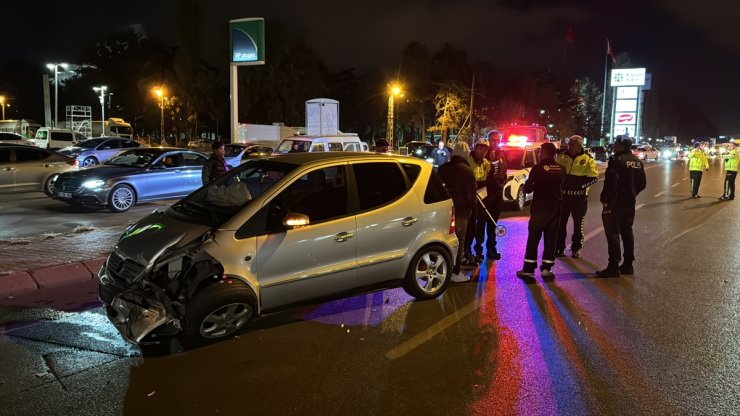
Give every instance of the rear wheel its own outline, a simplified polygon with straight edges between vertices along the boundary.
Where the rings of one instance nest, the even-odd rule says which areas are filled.
[[[94,157],[88,157],[83,160],[82,166],[84,167],[96,165],[99,163],[97,159]]]
[[[408,294],[420,300],[434,298],[443,293],[449,283],[452,269],[451,259],[446,250],[439,246],[429,246],[420,250],[413,258],[404,281],[403,287]]]
[[[222,280],[218,283],[211,284],[197,293],[187,306],[184,329],[187,336],[195,338],[210,339],[216,339],[228,336],[239,330],[255,315],[257,300],[255,293],[247,286],[237,281]]]
[[[111,191],[108,198],[108,203],[109,209],[113,212],[120,213],[129,210],[136,202],[136,197],[135,193],[131,187],[122,183],[121,185],[116,185]]]

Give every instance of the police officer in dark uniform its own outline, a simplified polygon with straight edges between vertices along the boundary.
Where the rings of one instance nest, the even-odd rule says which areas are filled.
[[[499,146],[502,138],[502,134],[495,130],[488,133],[488,139],[490,146],[486,157],[490,163],[490,170],[486,180],[487,196],[484,202],[494,221],[498,222],[500,217],[503,203],[503,186],[505,185],[507,177],[507,168],[505,156]],[[496,232],[496,225],[489,220],[486,224],[486,228],[487,238],[486,243],[488,260],[501,260],[501,255],[497,249]]]
[[[643,163],[635,156],[630,151],[632,143],[630,139],[619,135],[614,145],[614,154],[609,160],[605,176],[605,180],[600,199],[603,205],[602,219],[608,245],[609,258],[607,267],[603,270],[596,272],[599,277],[617,277],[621,274],[633,274],[634,248],[634,237],[632,228],[635,215],[636,196],[646,187],[646,179]],[[620,244],[620,236],[624,249],[623,264],[619,265],[622,256]]]
[[[537,251],[540,239],[544,237],[544,246],[540,271],[543,278],[550,278],[554,276],[552,270],[555,260],[556,239],[562,206],[562,185],[564,173],[563,167],[554,159],[557,149],[553,143],[544,143],[540,149],[540,163],[534,167],[524,185],[524,189],[526,193],[534,192],[530,211],[531,215],[528,227],[528,236],[523,269],[517,272],[517,276],[527,281],[531,281],[534,277],[534,273],[537,266]]]

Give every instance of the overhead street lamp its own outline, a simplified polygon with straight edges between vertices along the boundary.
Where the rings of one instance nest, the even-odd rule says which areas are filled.
[[[166,88],[159,86],[161,87],[156,87],[151,90],[153,94],[161,100],[159,104],[160,108],[160,145],[164,144],[163,143],[164,133],[164,105],[166,93]]]
[[[106,136],[105,135],[105,91],[107,90],[107,86],[101,86],[97,87],[93,87],[93,91],[101,93],[100,94],[99,98],[101,106],[101,133],[100,137]]]
[[[387,121],[387,125],[386,140],[388,141],[390,149],[393,149],[394,129],[394,115],[395,97],[403,97],[402,89],[400,85],[396,83],[388,84],[389,90],[388,108]]]
[[[54,118],[53,127],[58,127],[58,80],[59,66],[65,70],[68,68],[68,64],[64,63],[50,63],[46,65],[48,69],[53,70],[54,72],[55,99],[55,103]]]

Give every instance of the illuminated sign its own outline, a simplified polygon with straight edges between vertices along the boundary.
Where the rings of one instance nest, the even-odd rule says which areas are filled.
[[[625,112],[621,113],[617,112],[615,115],[614,121],[616,125],[632,125],[636,124],[636,113],[629,112]]]
[[[247,18],[245,19],[230,20],[230,27],[231,63],[238,65],[260,65],[265,63],[265,41],[264,18]]]
[[[616,111],[621,113],[622,112],[637,112],[637,99],[626,99],[624,100],[616,100]]]
[[[617,87],[617,93],[616,97],[618,100],[625,99],[638,99],[639,87]]]
[[[630,68],[628,69],[614,69],[611,73],[611,80],[610,84],[612,87],[629,86],[642,86],[645,84],[646,72],[646,68]]]
[[[618,125],[614,127],[614,135],[617,136],[622,135],[629,136],[633,136],[635,132],[635,125]]]

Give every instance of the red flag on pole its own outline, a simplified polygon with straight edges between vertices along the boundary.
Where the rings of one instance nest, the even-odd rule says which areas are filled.
[[[607,39],[607,55],[611,58],[612,64],[616,64],[616,58],[613,50],[610,43],[609,39]]]
[[[567,42],[572,43],[575,41],[573,30],[571,23],[572,22],[567,22],[566,29],[566,33],[565,38]]]

